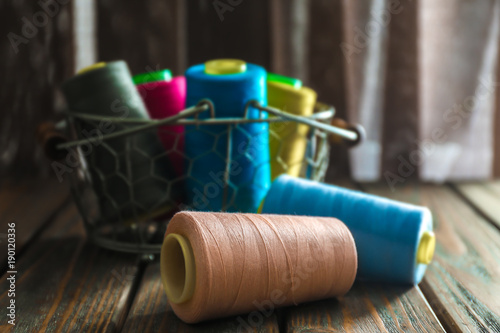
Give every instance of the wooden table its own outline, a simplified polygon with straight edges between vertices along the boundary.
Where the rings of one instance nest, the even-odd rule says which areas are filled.
[[[0,192],[0,258],[2,273],[0,293],[0,332],[6,332],[13,328],[7,321],[7,308],[10,299],[7,266],[7,223],[15,222],[16,226],[15,283],[16,331],[23,332],[63,331],[104,332],[223,332],[247,331],[241,323],[248,315],[189,326],[178,320],[169,307],[160,280],[158,260],[145,263],[138,256],[121,254],[98,248],[86,239],[81,219],[66,187],[56,181],[26,181],[16,184],[4,185]],[[422,283],[415,287],[407,287],[357,282],[354,287],[344,298],[325,300],[277,310],[270,315],[252,318],[255,332],[323,332],[340,331],[373,332],[385,331],[432,332],[446,331],[455,332],[500,332],[500,181],[490,183],[433,185],[407,184],[392,192],[386,184],[364,186],[343,184],[369,192],[405,201],[429,206],[434,214],[437,239],[437,251]]]

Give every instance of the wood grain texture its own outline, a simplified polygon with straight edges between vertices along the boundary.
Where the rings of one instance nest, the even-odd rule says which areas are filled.
[[[169,305],[166,296],[161,280],[160,265],[158,261],[148,265],[140,285],[124,326],[123,332],[184,332],[188,333],[205,332],[211,332],[216,333],[223,332],[227,333],[234,332],[279,332],[277,317],[274,313],[269,317],[265,318],[260,314],[256,317],[251,318],[259,325],[252,326],[248,320],[249,314],[224,319],[220,319],[203,323],[192,325],[186,324],[176,317]]]
[[[493,133],[493,155],[494,153],[493,162],[493,177],[500,178],[500,116],[500,84],[496,85],[495,94],[494,120],[493,125],[494,129]],[[497,57],[495,82],[498,83],[500,82],[500,53]],[[500,39],[499,42],[500,45]]]
[[[412,162],[415,158],[413,151],[417,150],[417,141],[419,137],[419,128],[418,115],[420,111],[419,106],[419,99],[418,32],[419,1],[405,1],[398,6],[391,6],[389,0],[385,18],[388,25],[388,31],[387,70],[385,75],[383,117],[382,152],[382,178],[385,179],[386,173],[392,173],[401,177],[398,170],[401,157]],[[418,172],[413,172],[410,178],[418,177]],[[416,161],[415,169],[421,161]]]
[[[321,0],[309,2],[309,25],[310,23],[308,42],[308,78],[305,79],[308,85],[318,93],[318,100],[334,106],[336,111],[336,117],[346,119],[347,115],[346,109],[345,82],[345,58],[339,46],[343,40],[343,12],[342,7],[344,3],[340,0]],[[332,146],[330,154],[331,159],[326,178],[327,181],[349,176],[349,167],[347,150],[345,146],[341,145]]]
[[[486,217],[500,229],[500,181],[495,181],[493,182],[470,183],[456,184],[453,185],[456,190],[462,195]]]
[[[308,77],[304,79],[308,85],[318,93],[318,99],[325,103],[332,104],[336,109],[336,115],[342,118],[346,117],[345,77],[344,68],[345,59],[341,49],[339,46],[343,40],[343,5],[341,0],[321,0],[310,2],[309,17],[310,26],[308,40]]]
[[[500,302],[496,295],[500,295],[500,234],[498,230],[473,210],[465,201],[460,198],[449,188],[437,186],[410,184],[393,192],[385,185],[367,187],[369,192],[408,202],[424,205],[429,207],[433,213],[435,231],[437,239],[437,246],[433,261],[429,266],[423,281],[420,286],[429,303],[447,331],[453,332],[488,331],[496,332],[500,331]]]
[[[384,85],[386,69],[387,43],[387,26],[380,23],[386,6],[387,1],[379,0],[343,0],[344,34],[344,40],[340,46],[345,57],[346,89],[346,102],[348,118],[352,122],[361,124],[366,130],[366,140],[358,146],[350,150],[351,166],[351,174],[356,181],[377,181],[380,177],[381,165]]]
[[[309,51],[307,47],[311,36],[310,32],[311,28],[311,24],[309,12],[310,8],[310,2],[301,0],[273,0],[270,2],[271,32],[271,49],[272,59],[271,70],[277,73],[284,75],[298,78],[304,81],[305,84],[309,84]]]
[[[74,73],[74,62],[72,12],[72,2],[49,9],[47,13],[40,5],[38,1],[22,0],[18,1],[0,1],[0,11],[2,15],[0,30],[3,34],[0,43],[0,87],[0,119],[0,175],[12,175],[17,177],[23,175],[44,175],[50,171],[41,149],[35,141],[35,130],[39,122],[49,119],[61,105],[62,100],[57,89],[61,82]]]
[[[443,328],[418,287],[398,286],[364,282],[357,281],[349,292],[342,298],[314,302],[284,309],[284,321],[287,332],[331,332],[335,331],[346,332],[394,332],[398,331],[419,332],[441,332]],[[335,180],[335,185],[351,189],[359,189],[357,185],[345,179]]]
[[[187,9],[188,17],[188,65],[198,64],[214,58],[237,58],[269,68],[270,61],[269,3],[265,0],[259,0],[247,1],[243,0],[231,1],[221,0],[217,1],[209,0],[197,0],[190,3]]]
[[[286,331],[291,333],[312,332],[406,332],[445,332],[422,295],[418,287],[405,287],[357,282],[347,295],[338,299],[325,300],[288,308],[286,314]]]
[[[113,332],[120,329],[126,314],[128,298],[137,273],[137,257],[129,255],[119,254],[99,249],[85,239],[82,221],[74,205],[68,205],[55,219],[36,241],[31,244],[16,264],[16,293],[15,297],[17,312],[15,332],[79,332],[100,331],[98,332]],[[0,315],[5,319],[9,300],[7,276],[3,275],[0,285]],[[0,328],[1,332],[7,332],[13,328],[2,319]]]
[[[103,61],[122,59],[127,62],[133,74],[157,70],[167,68],[171,69],[174,75],[179,75],[183,73],[186,67],[186,39],[185,2],[181,0],[158,0],[136,1],[104,0],[97,2],[97,14],[98,60]]]
[[[282,75],[293,76],[294,70],[290,59],[291,45],[292,40],[287,32],[286,28],[290,25],[291,14],[291,10],[290,6],[287,6],[285,0],[270,0],[270,16],[272,19],[270,23],[271,43],[271,65],[270,69],[274,72]]]
[[[51,219],[56,212],[57,212],[70,201],[68,183],[60,183],[56,180],[51,178],[47,180],[40,180],[26,179],[17,183],[12,182],[4,184],[0,189],[0,218],[1,224],[0,235],[7,235],[7,224],[13,222],[16,224],[16,250],[19,260],[19,254]],[[6,238],[2,236],[0,239],[0,260],[2,272],[4,272],[7,259],[7,245]]]

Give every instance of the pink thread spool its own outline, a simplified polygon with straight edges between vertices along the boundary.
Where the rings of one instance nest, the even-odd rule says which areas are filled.
[[[175,115],[185,108],[186,100],[186,81],[184,76],[173,77],[170,81],[165,80],[141,83],[136,86],[147,108],[149,114],[152,119],[161,119]],[[159,128],[159,137],[168,154],[168,157],[173,166],[177,176],[182,176],[184,172],[184,165],[182,152],[184,151],[184,126],[167,125]]]

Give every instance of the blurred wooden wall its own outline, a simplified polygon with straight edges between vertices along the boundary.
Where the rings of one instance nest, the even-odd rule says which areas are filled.
[[[7,176],[18,177],[29,175],[47,175],[49,171],[47,162],[35,141],[35,129],[39,122],[52,116],[55,109],[62,107],[62,99],[57,88],[62,81],[74,73],[75,58],[73,30],[73,2],[62,4],[56,3],[43,8],[34,0],[0,1],[0,12],[2,16],[0,23],[1,38],[0,45],[0,182],[4,182]]]
[[[467,35],[465,30],[454,33],[450,43],[442,42],[443,51],[455,62],[446,67],[448,71],[460,70],[462,75],[457,77],[441,75],[441,93],[448,97],[442,104],[433,103],[436,97],[421,83],[433,81],[428,69],[441,65],[432,59],[432,46],[421,42],[430,32],[422,24],[434,23],[432,13],[443,6],[431,4],[430,0],[205,0],[120,0],[45,0],[59,4],[59,8],[27,43],[21,43],[16,53],[7,37],[0,44],[2,89],[1,93],[0,171],[3,176],[44,175],[49,173],[48,165],[32,137],[37,123],[48,118],[62,106],[58,90],[61,81],[71,76],[77,69],[96,60],[125,59],[134,73],[168,67],[179,75],[189,66],[216,57],[234,57],[262,65],[274,72],[299,78],[318,92],[320,100],[334,105],[339,116],[363,123],[367,130],[367,144],[349,152],[342,147],[333,147],[329,179],[352,174],[359,180],[385,179],[387,174],[405,179],[418,177],[421,165],[414,165],[411,173],[401,175],[401,160],[409,160],[419,143],[428,133],[428,113],[442,114],[446,105],[465,98],[475,86],[464,89],[449,83],[480,71],[461,71],[460,67],[466,59],[454,57],[453,52],[466,51],[467,45],[482,36],[485,44],[496,42],[494,55],[498,60],[498,19],[489,13],[498,13],[498,0],[485,0],[481,6],[474,7],[465,0],[447,0],[456,11],[456,19],[469,18],[466,24],[480,24],[480,28]],[[5,37],[10,31],[22,35],[24,17],[31,21],[35,13],[45,10],[37,2],[7,0],[0,4],[3,19],[0,24]],[[497,138],[489,143],[493,156],[491,174],[500,175],[500,136],[498,131],[492,131]],[[496,85],[492,100],[496,100],[485,114],[492,124],[500,124],[500,89]],[[436,110],[423,110],[423,103],[427,106],[436,107]],[[345,50],[359,42],[353,53]],[[500,71],[495,64],[496,77]],[[471,130],[466,125],[462,131]]]

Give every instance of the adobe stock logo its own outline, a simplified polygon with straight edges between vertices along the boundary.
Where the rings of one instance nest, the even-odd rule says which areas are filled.
[[[354,26],[352,37],[352,41],[341,42],[340,47],[346,60],[350,65],[353,55],[358,55],[371,44],[373,40],[380,37],[384,30],[384,29],[388,27],[392,19],[392,15],[400,14],[405,7],[401,4],[401,0],[390,0],[381,8],[374,8],[370,13],[370,18],[367,22],[364,27]],[[405,0],[408,2],[412,2],[412,0]]]
[[[7,37],[16,55],[19,51],[19,46],[22,44],[28,44],[30,40],[37,36],[39,29],[47,26],[51,19],[55,17],[60,12],[61,6],[70,2],[70,0],[41,0],[37,3],[41,9],[33,14],[31,20],[24,16],[21,19],[22,23],[21,34],[17,34],[13,32],[8,32]]]
[[[218,0],[214,0],[212,4],[221,22],[224,21],[224,13],[228,11],[232,13],[235,7],[240,5],[243,1],[244,0],[224,0],[226,1]]]

